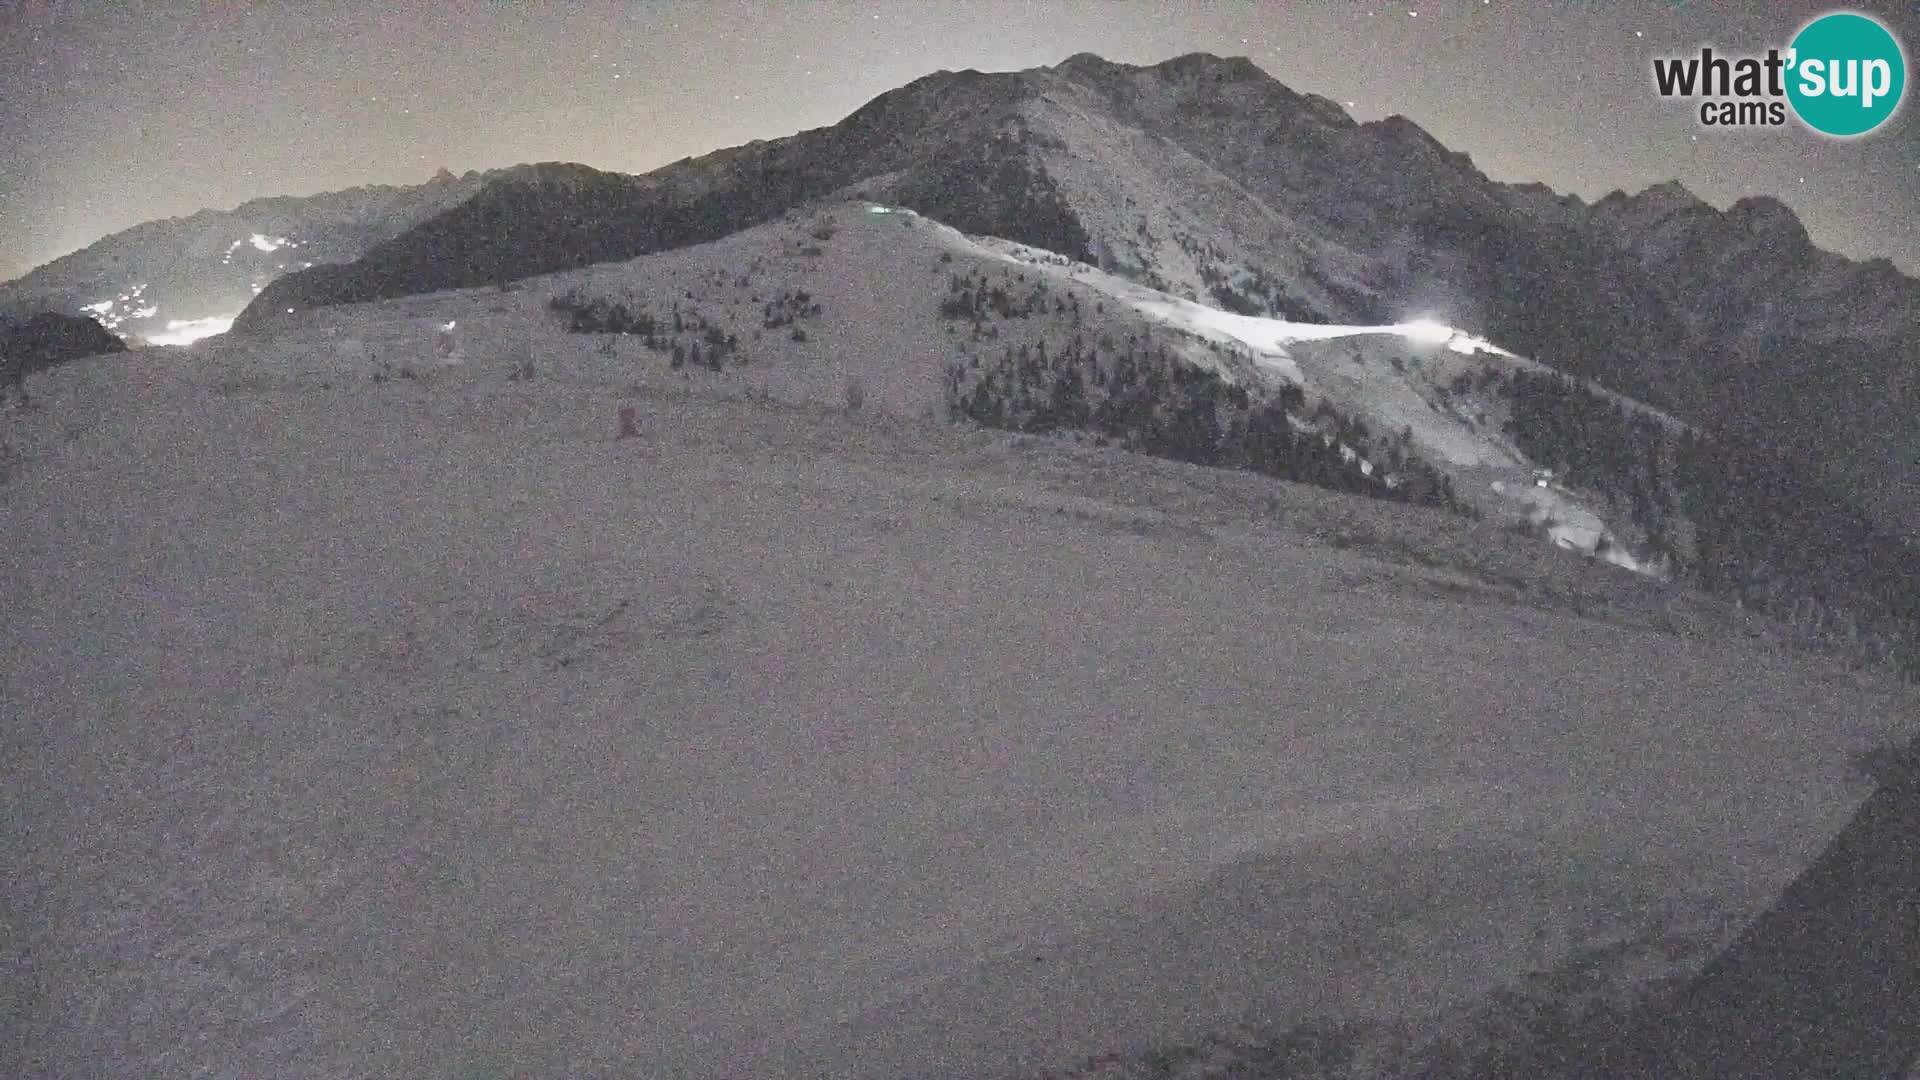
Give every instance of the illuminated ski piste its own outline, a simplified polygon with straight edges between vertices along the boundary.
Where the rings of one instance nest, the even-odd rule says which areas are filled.
[[[1260,365],[1298,382],[1301,376],[1287,353],[1288,344],[1370,335],[1395,335],[1417,344],[1444,348],[1463,355],[1488,354],[1519,361],[1522,357],[1430,317],[1392,324],[1362,325],[1320,324],[1235,314],[1169,294],[1042,249],[993,238],[969,236],[947,226],[930,223],[961,244],[984,255],[1035,268],[1093,286],[1157,320],[1189,330],[1204,338],[1235,342],[1251,349]]]
[[[1235,314],[1177,298],[1163,296],[1157,299],[1132,299],[1130,304],[1144,313],[1201,330],[1212,330],[1261,352],[1284,353],[1286,344],[1368,335],[1396,335],[1421,345],[1441,346],[1466,355],[1484,352],[1517,359],[1516,355],[1474,336],[1432,320],[1418,320],[1396,324],[1364,325],[1315,324]]]

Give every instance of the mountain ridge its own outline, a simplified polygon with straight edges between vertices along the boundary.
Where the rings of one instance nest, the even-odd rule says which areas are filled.
[[[835,124],[687,158],[638,177],[555,163],[494,176],[470,195],[343,260],[295,270],[268,283],[235,324],[244,332],[302,308],[491,284],[713,240],[823,197],[853,193],[913,209],[968,232],[1033,244],[1191,299],[1295,320],[1385,324],[1429,315],[1733,437],[1780,437],[1837,487],[1859,491],[1883,522],[1920,536],[1920,495],[1895,463],[1920,457],[1920,285],[1884,260],[1855,261],[1816,248],[1784,202],[1756,196],[1719,211],[1674,181],[1589,202],[1537,185],[1500,184],[1404,116],[1359,123],[1328,99],[1290,89],[1250,60],[1194,52],[1149,65],[1129,65],[1078,52],[1049,67],[999,73],[936,71],[876,97]]]
[[[717,171],[794,164],[772,161],[775,147],[792,147],[788,159],[804,158],[809,148],[829,143],[837,154],[864,159],[841,170],[878,176],[902,167],[901,152],[933,153],[983,135],[983,111],[995,134],[1015,135],[1036,125],[1020,106],[1047,100],[1063,81],[1103,97],[1109,112],[1128,120],[1162,120],[1157,134],[1199,156],[1244,184],[1248,178],[1287,181],[1254,185],[1266,196],[1296,212],[1309,209],[1351,233],[1351,215],[1299,198],[1303,180],[1316,179],[1299,170],[1263,178],[1260,174],[1285,165],[1253,152],[1238,162],[1226,155],[1233,145],[1258,145],[1285,134],[1287,151],[1318,150],[1334,154],[1346,166],[1426,164],[1418,183],[1393,184],[1391,177],[1367,176],[1392,196],[1424,190],[1423,202],[1436,205],[1434,173],[1453,174],[1454,183],[1439,185],[1454,202],[1520,204],[1526,201],[1506,193],[1545,190],[1543,186],[1501,184],[1487,179],[1464,153],[1451,151],[1413,121],[1397,116],[1360,124],[1325,98],[1294,92],[1248,59],[1190,53],[1151,65],[1126,65],[1080,52],[1052,66],[1007,73],[935,72],[876,97],[837,124],[683,160],[648,174],[666,186],[691,174],[713,180]],[[1674,181],[1629,196],[1619,192],[1590,204],[1557,202],[1585,212],[1584,229],[1622,231],[1625,245],[1652,259],[1665,253],[1638,229],[1622,226],[1621,202],[1636,212],[1671,197],[1712,224],[1762,208],[1772,209],[1793,235],[1804,239],[1804,228],[1784,205],[1768,197],[1743,199],[1728,211],[1716,211]],[[1164,123],[1173,117],[1153,104],[1170,105],[1182,120],[1240,114],[1266,137],[1230,142],[1194,138],[1192,127]],[[1821,261],[1841,273],[1865,274],[1886,289],[1912,293],[1916,284],[1883,260],[1854,261],[1835,256]],[[1405,199],[1382,198],[1383,190],[1361,186],[1359,196],[1392,205],[1390,217],[1403,221],[1414,216]],[[934,112],[963,129],[935,141],[920,137]],[[1155,103],[1142,84],[1154,82],[1173,92]],[[811,185],[804,194],[813,198],[834,188],[826,183]],[[1327,168],[1345,183],[1353,173]]]

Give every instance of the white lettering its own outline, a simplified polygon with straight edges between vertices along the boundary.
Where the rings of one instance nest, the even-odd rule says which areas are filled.
[[[1799,64],[1803,94],[1810,97],[1817,97],[1826,95],[1825,68],[1825,61],[1810,57]]]
[[[1870,107],[1874,98],[1887,96],[1891,89],[1891,68],[1886,60],[1875,59],[1866,62],[1862,90],[1862,107]]]
[[[1850,59],[1843,62],[1830,60],[1830,69],[1829,89],[1833,96],[1839,97],[1856,96],[1859,82],[1859,74],[1858,61]]]

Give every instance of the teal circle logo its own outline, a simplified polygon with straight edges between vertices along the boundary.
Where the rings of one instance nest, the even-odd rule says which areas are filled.
[[[1814,130],[1835,137],[1853,137],[1877,129],[1895,114],[1904,95],[1907,63],[1901,45],[1888,29],[1871,17],[1847,11],[1819,17],[1803,27],[1790,44],[1787,95],[1796,114]]]

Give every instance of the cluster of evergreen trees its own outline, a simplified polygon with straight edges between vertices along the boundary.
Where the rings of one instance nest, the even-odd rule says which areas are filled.
[[[1004,320],[1030,318],[1039,314],[1052,313],[1069,316],[1076,324],[1081,316],[1078,296],[1067,290],[1051,294],[1044,279],[1037,276],[1030,285],[1024,272],[1017,273],[1011,288],[991,282],[983,270],[966,274],[949,274],[949,290],[938,308],[942,318],[970,320],[978,324],[991,314]]]
[[[1818,620],[1899,634],[1920,642],[1920,549],[1882,530],[1846,500],[1825,489],[1803,465],[1751,440],[1709,439],[1690,434],[1677,441],[1675,477],[1685,509],[1697,528],[1695,575],[1705,588],[1736,596],[1769,610],[1810,606]]]
[[[1920,549],[1878,527],[1847,500],[1827,489],[1804,463],[1752,438],[1669,432],[1662,424],[1560,375],[1516,371],[1500,382],[1512,408],[1506,431],[1529,458],[1565,471],[1570,484],[1599,492],[1630,508],[1635,523],[1649,536],[1651,554],[1668,556],[1681,575],[1705,590],[1814,629],[1881,641],[1913,675],[1920,678]],[[1679,551],[1673,540],[1682,518],[1693,527],[1690,551]]]
[[[1651,557],[1676,555],[1671,539],[1676,506],[1671,488],[1666,429],[1652,416],[1630,409],[1577,381],[1552,373],[1517,370],[1507,376],[1503,390],[1510,406],[1505,432],[1529,459],[1562,475],[1570,486],[1592,490],[1629,509],[1632,521],[1647,535]]]
[[[1446,476],[1411,454],[1403,439],[1390,440],[1385,455],[1393,464],[1370,468],[1361,462],[1375,441],[1365,425],[1322,404],[1310,420],[1297,419],[1304,410],[1304,393],[1291,384],[1265,400],[1137,335],[1104,354],[1077,334],[1052,354],[1044,346],[1008,348],[996,357],[951,365],[946,374],[946,396],[951,415],[990,427],[1023,432],[1085,431],[1139,452],[1202,465],[1243,469],[1281,478],[1379,498],[1441,506],[1465,513]]]
[[[1260,269],[1253,269],[1237,287],[1232,275],[1215,263],[1203,261],[1199,268],[1201,277],[1215,303],[1224,310],[1241,315],[1303,321],[1319,321],[1323,316],[1287,293],[1286,289]]]
[[[1325,314],[1296,299],[1262,270],[1254,269],[1238,289],[1223,275],[1209,266],[1202,269],[1204,279],[1211,272],[1219,278],[1208,282],[1210,293],[1223,309],[1241,314],[1306,322],[1322,321]]]
[[[1202,266],[1202,279],[1208,286],[1210,296],[1220,308],[1232,313],[1249,316],[1266,316],[1269,312],[1266,304],[1235,289],[1226,275],[1210,265]]]
[[[1184,253],[1203,264],[1220,262],[1224,256],[1218,247],[1210,241],[1204,241],[1183,230],[1176,229],[1173,238]]]
[[[763,306],[763,327],[773,329],[792,325],[799,319],[817,317],[822,314],[821,305],[805,290],[789,290]]]
[[[550,299],[548,307],[567,316],[569,332],[639,336],[645,348],[668,356],[670,366],[677,371],[689,365],[721,372],[728,357],[738,356],[738,337],[710,323],[703,314],[693,309],[683,311],[677,302],[665,319],[628,306],[627,302],[588,296],[577,287]]]
[[[604,333],[653,337],[659,329],[658,321],[645,311],[635,311],[624,302],[601,297],[589,297],[581,289],[575,288],[553,297],[549,302],[549,309],[568,316],[567,330],[572,333]]]

